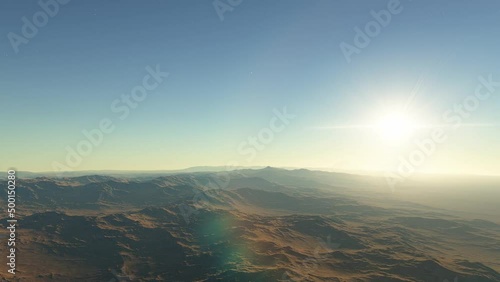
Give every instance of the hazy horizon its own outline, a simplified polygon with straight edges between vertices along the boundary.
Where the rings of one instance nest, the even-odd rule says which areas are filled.
[[[92,170],[79,170],[57,171],[36,171],[16,170],[20,178],[25,177],[23,173],[33,174],[37,176],[60,177],[73,177],[99,175],[107,176],[108,175],[124,175],[130,173],[135,175],[148,174],[155,174],[160,175],[165,172],[168,175],[175,173],[181,174],[198,173],[225,172],[245,170],[257,170],[269,168],[287,170],[291,171],[296,170],[306,170],[319,172],[323,172],[378,177],[383,178],[388,176],[387,171],[381,170],[364,171],[358,170],[345,170],[328,168],[306,167],[284,167],[262,166],[247,166],[235,167],[213,166],[197,166],[176,169],[162,170],[116,170],[112,169]],[[447,179],[450,177],[473,178],[491,178],[500,180],[500,175],[492,174],[476,174],[472,173],[468,174],[460,173],[417,172],[410,176],[406,177],[405,181],[420,179],[428,177],[437,179],[453,181],[453,179]],[[474,189],[479,189],[482,187],[471,187]]]

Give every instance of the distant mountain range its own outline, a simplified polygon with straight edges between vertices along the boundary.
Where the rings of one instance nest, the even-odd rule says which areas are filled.
[[[196,166],[182,169],[168,170],[98,170],[76,171],[64,171],[60,172],[52,171],[41,172],[21,171],[16,172],[21,176],[27,178],[33,178],[45,176],[50,177],[74,177],[92,175],[104,175],[120,177],[124,177],[143,176],[147,175],[152,176],[159,176],[183,173],[210,172],[218,172],[240,170],[250,169],[252,170],[268,168],[274,168],[267,166],[233,166],[229,167],[225,166]],[[361,175],[382,175],[381,173],[364,171],[343,170],[331,168],[307,168],[307,170],[330,172],[337,172]],[[278,169],[293,170],[304,170],[304,168],[286,167],[281,167]]]

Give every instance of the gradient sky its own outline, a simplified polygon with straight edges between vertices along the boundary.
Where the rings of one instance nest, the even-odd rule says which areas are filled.
[[[81,130],[96,128],[101,118],[109,117],[117,127],[74,170],[151,170],[174,169],[203,165],[224,165],[231,161],[250,166],[265,165],[288,167],[321,167],[343,170],[370,170],[393,169],[398,165],[398,156],[406,156],[414,147],[411,140],[394,144],[386,141],[368,128],[352,126],[370,124],[388,112],[402,108],[415,95],[406,111],[422,124],[442,125],[442,114],[473,93],[478,83],[478,76],[491,74],[496,81],[500,81],[500,1],[401,1],[402,12],[392,17],[390,24],[348,63],[339,47],[341,42],[352,44],[356,26],[362,28],[373,18],[369,11],[386,9],[388,1],[311,1],[301,0],[253,1],[245,0],[220,20],[211,1],[73,1],[60,7],[60,11],[28,43],[19,46],[19,53],[15,53],[7,36],[10,31],[21,35],[22,17],[30,18],[41,9],[36,1],[5,0],[0,3],[1,55],[0,77],[1,127],[0,169],[14,168],[31,171],[51,171],[54,162],[65,163],[66,146],[75,147],[84,137]],[[418,171],[454,173],[500,174],[500,88],[489,99],[483,101],[459,129],[450,131],[448,140],[439,145]],[[110,109],[111,102],[141,83],[147,65],[160,67],[171,75],[122,121]],[[297,117],[251,160],[238,152],[238,146],[267,126],[273,117],[273,109],[286,108]],[[420,129],[411,138],[422,138],[429,134],[429,129]]]

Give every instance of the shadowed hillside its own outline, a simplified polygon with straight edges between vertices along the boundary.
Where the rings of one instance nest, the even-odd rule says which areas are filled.
[[[15,281],[423,281],[500,281],[500,264],[499,260],[500,224],[484,219],[461,218],[451,211],[410,201],[403,202],[380,190],[380,180],[372,177],[299,170],[295,171],[267,168],[259,170],[242,170],[230,172],[185,173],[159,177],[139,177],[117,178],[106,176],[82,176],[71,178],[48,178],[20,179],[18,185],[19,217],[18,237],[19,266]]]

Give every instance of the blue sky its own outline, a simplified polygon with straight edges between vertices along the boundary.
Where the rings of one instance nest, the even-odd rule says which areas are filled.
[[[108,116],[117,128],[73,169],[171,169],[202,165],[222,165],[235,160],[241,165],[268,165],[288,167],[322,167],[351,170],[370,170],[397,166],[397,158],[412,149],[411,141],[389,144],[368,130],[319,128],[372,123],[389,111],[406,103],[416,85],[421,85],[409,110],[423,124],[441,124],[443,112],[473,93],[480,76],[492,75],[499,82],[500,42],[500,2],[493,1],[400,1],[401,10],[348,64],[339,46],[341,42],[353,43],[355,26],[362,28],[374,18],[369,12],[385,9],[390,1],[244,1],[220,19],[211,1],[73,1],[61,6],[59,12],[15,53],[7,35],[11,32],[21,35],[22,17],[32,18],[41,8],[37,1],[19,1],[7,0],[0,3],[1,57],[0,97],[4,109],[0,114],[0,125],[3,131],[0,153],[0,169],[16,168],[20,170],[51,171],[55,161],[64,164],[67,146],[74,147],[83,139],[82,130],[96,128],[100,120]],[[500,88],[497,93],[481,103],[466,122],[488,126],[464,126],[454,132],[419,169],[432,172],[500,174],[500,128],[493,125],[500,122]],[[158,66],[171,75],[123,120],[119,120],[110,109],[111,102],[138,85],[146,74],[145,66]],[[274,116],[273,111],[285,107],[297,117],[251,160],[237,149],[250,136],[257,135]],[[412,139],[429,133],[413,132]]]

